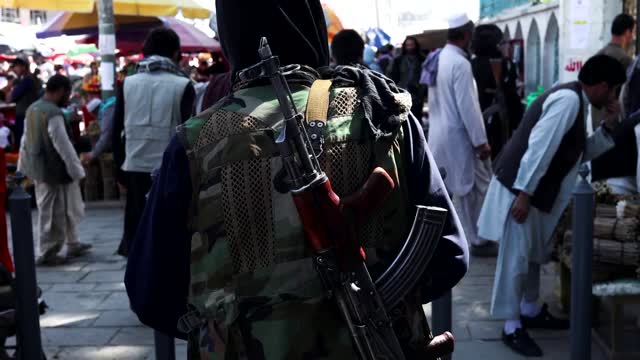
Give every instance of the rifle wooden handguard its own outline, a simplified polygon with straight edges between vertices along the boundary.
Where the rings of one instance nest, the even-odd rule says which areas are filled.
[[[350,262],[361,256],[360,245],[357,240],[356,233],[356,226],[365,222],[384,202],[395,187],[395,183],[384,169],[376,168],[360,190],[348,197],[341,199],[335,193],[328,178],[313,185],[301,192],[292,194],[294,202],[303,225],[306,241],[313,251],[320,252],[335,246],[343,267],[348,267]]]

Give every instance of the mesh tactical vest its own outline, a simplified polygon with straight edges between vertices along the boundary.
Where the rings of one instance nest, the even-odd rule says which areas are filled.
[[[301,224],[290,194],[279,192],[274,184],[282,167],[274,139],[283,119],[270,86],[242,89],[183,125],[178,132],[189,157],[194,193],[190,217],[191,239],[191,284],[189,301],[205,321],[190,334],[189,355],[193,359],[355,359],[348,332],[331,302],[326,299],[305,245]],[[376,262],[376,249],[391,250],[401,246],[410,229],[409,214],[402,158],[404,135],[400,127],[393,137],[376,140],[364,119],[357,88],[331,88],[327,126],[324,132],[325,142],[319,159],[338,196],[349,195],[361,186],[376,166],[382,166],[398,185],[385,204],[358,234],[372,264]],[[305,111],[310,89],[300,85],[291,85],[293,97],[299,111]],[[419,309],[412,309],[410,325],[416,334],[425,334],[424,313]],[[422,335],[417,335],[416,341],[423,341]]]

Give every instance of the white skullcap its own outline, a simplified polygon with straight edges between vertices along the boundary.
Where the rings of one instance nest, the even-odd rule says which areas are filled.
[[[453,29],[458,28],[470,22],[470,20],[466,13],[455,13],[457,14],[450,15],[448,19],[447,20],[449,29]]]

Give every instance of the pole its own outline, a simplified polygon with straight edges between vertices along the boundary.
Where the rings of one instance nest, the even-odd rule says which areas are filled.
[[[434,335],[438,335],[443,333],[446,331],[452,332],[452,294],[450,289],[447,293],[440,298],[432,302],[432,331]],[[451,360],[451,355],[441,358],[444,360]]]
[[[380,29],[380,13],[379,4],[379,0],[375,0],[376,18],[377,24],[377,28]]]
[[[176,360],[175,351],[175,343],[174,338],[157,331],[154,331],[155,355],[156,360]]]
[[[25,177],[17,172],[13,178],[15,186],[9,199],[13,249],[15,264],[15,275],[16,311],[18,356],[18,360],[38,360],[43,358],[42,350],[39,319],[34,251],[33,233],[31,215],[31,196],[25,192],[21,185]]]
[[[571,293],[570,326],[571,360],[591,360],[592,294],[592,272],[593,238],[594,190],[587,180],[589,169],[585,163],[579,170],[579,180],[574,191],[572,252],[572,270]]]
[[[100,72],[101,81],[102,99],[105,100],[115,95],[115,33],[115,28],[113,6],[113,0],[98,0],[99,34],[99,48],[101,57]]]

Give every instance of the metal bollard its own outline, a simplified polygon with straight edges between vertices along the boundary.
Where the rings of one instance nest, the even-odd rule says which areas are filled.
[[[16,309],[17,331],[17,342],[19,355],[18,360],[38,360],[43,358],[41,340],[38,306],[33,235],[31,213],[31,196],[25,192],[21,185],[25,178],[23,174],[17,173],[12,179],[15,186],[9,199],[13,250],[15,266]]]
[[[592,297],[592,272],[593,238],[594,190],[587,180],[590,171],[586,164],[579,169],[579,179],[574,191],[572,252],[571,304],[570,315],[570,324],[571,360],[591,360]]]
[[[157,331],[154,331],[154,340],[155,346],[156,360],[176,360],[175,349],[175,343],[174,338]]]
[[[452,294],[450,289],[447,293],[440,298],[432,302],[432,331],[434,335],[438,335],[446,331],[452,332]],[[451,355],[442,358],[443,360],[447,360],[451,359]]]

